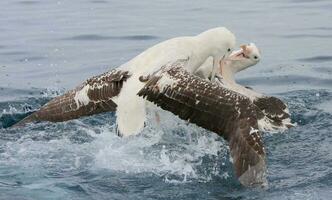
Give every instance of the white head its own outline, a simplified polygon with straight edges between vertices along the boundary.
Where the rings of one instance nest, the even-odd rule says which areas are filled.
[[[235,51],[220,65],[219,72],[223,77],[231,81],[234,80],[234,74],[247,68],[256,64],[260,61],[261,57],[260,52],[256,45],[254,43],[250,43],[246,45],[240,45],[241,49],[237,51]]]
[[[210,29],[198,35],[197,37],[200,41],[199,45],[195,51],[199,52],[199,57],[201,57],[202,63],[198,64],[200,65],[209,57],[213,57],[214,62],[214,66],[216,64],[220,64],[222,60],[226,59],[232,52],[235,46],[236,40],[236,39],[233,33],[226,28],[224,27],[219,27],[211,29]]]
[[[232,67],[235,73],[243,70],[258,63],[260,61],[261,57],[260,52],[256,45],[254,43],[250,43],[246,45],[240,45],[241,49],[232,53],[228,58],[230,67]]]

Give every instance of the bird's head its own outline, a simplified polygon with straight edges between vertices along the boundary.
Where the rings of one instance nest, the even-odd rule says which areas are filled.
[[[222,76],[226,73],[230,73],[234,74],[256,64],[260,61],[261,57],[260,51],[254,43],[251,43],[243,45],[240,46],[240,50],[234,52],[226,58],[224,62],[220,64],[219,72]]]
[[[204,52],[209,53],[205,55],[204,60],[208,57],[213,57],[214,63],[218,63],[222,60],[226,59],[232,52],[234,48],[236,43],[236,39],[234,34],[231,31],[224,27],[218,27],[216,28],[210,29],[198,35],[198,38],[202,41],[201,45],[196,48],[201,48],[207,50]]]
[[[230,54],[227,58],[220,62],[220,65],[218,73],[223,77],[230,82],[235,82],[234,77],[235,73],[236,73],[256,64],[260,61],[261,57],[260,52],[256,45],[253,43],[248,43],[250,44],[242,45],[240,46],[240,50],[235,51]]]
[[[228,58],[232,53],[235,47],[236,41],[235,35],[230,31],[226,28],[222,27],[214,29],[213,29],[215,36],[216,37],[214,42],[213,45],[215,45],[215,49],[213,57],[215,61],[215,62],[219,62]]]
[[[230,61],[230,66],[235,73],[243,70],[258,63],[260,61],[261,57],[260,51],[254,43],[248,43],[250,44],[242,45],[240,47],[241,49],[232,53],[228,58],[227,60]]]

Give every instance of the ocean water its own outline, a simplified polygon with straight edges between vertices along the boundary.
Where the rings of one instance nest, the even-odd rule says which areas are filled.
[[[328,0],[299,0],[207,1],[151,1],[75,0],[1,0],[0,6],[0,199],[139,199],[332,199],[332,11],[332,2]],[[293,121],[298,126],[283,133],[264,133],[264,140],[267,150],[269,188],[265,190],[245,188],[238,183],[233,173],[226,142],[215,134],[185,123],[167,113],[160,128],[150,123],[140,135],[128,138],[118,138],[114,131],[114,113],[108,113],[62,123],[39,123],[20,129],[5,128],[39,107],[55,96],[79,84],[86,79],[120,65],[150,46],[169,38],[184,35],[193,35],[215,26],[226,26],[235,33],[239,44],[253,42],[260,48],[263,58],[259,64],[238,74],[237,81],[267,94],[276,96],[288,102]]]

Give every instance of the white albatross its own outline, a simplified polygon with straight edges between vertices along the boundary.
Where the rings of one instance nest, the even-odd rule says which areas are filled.
[[[149,48],[131,60],[117,68],[99,76],[90,79],[75,89],[70,91],[63,95],[55,98],[42,107],[41,109],[19,122],[16,126],[24,125],[26,123],[36,121],[54,121],[52,122],[64,121],[102,112],[116,111],[116,122],[119,135],[126,136],[138,134],[144,127],[146,116],[146,101],[137,95],[138,91],[145,86],[145,82],[140,80],[147,78],[163,66],[181,59],[189,61],[182,67],[192,75],[210,56],[212,60],[211,74],[215,74],[222,60],[230,55],[235,45],[235,36],[226,27],[218,27],[210,29],[195,36],[178,37],[164,41]]]
[[[227,67],[235,66],[233,62],[224,62],[234,46],[235,38],[231,32],[224,28],[215,28],[193,37],[182,37],[169,40],[152,47],[120,67],[104,74],[89,79],[76,89],[69,91],[63,95],[55,98],[38,110],[15,125],[18,127],[30,122],[39,121],[64,121],[103,112],[116,111],[118,128],[121,133],[125,136],[136,134],[144,127],[146,100],[154,103],[164,110],[169,111],[181,118],[216,133],[229,142],[230,150],[236,175],[243,186],[266,185],[266,164],[265,159],[266,155],[261,136],[261,132],[258,122],[267,117],[278,122],[280,118],[290,117],[285,111],[285,104],[280,101],[270,101],[265,98],[252,99],[245,95],[233,90],[225,84],[210,81],[194,75],[199,67],[210,57],[213,58],[205,74],[210,74],[212,81],[215,74],[223,75]],[[248,61],[242,64],[248,66]]]
[[[186,37],[180,37],[171,39],[158,44],[148,49],[128,62],[118,68],[120,71],[127,71],[132,75],[123,86],[120,93],[114,101],[117,105],[116,116],[116,121],[118,130],[121,135],[126,136],[137,134],[143,129],[146,116],[145,100],[137,95],[138,92],[146,83],[139,81],[140,77],[146,78],[166,64],[175,62],[180,59],[185,59],[189,61],[183,66],[185,70],[192,74],[210,57],[213,59],[211,72],[215,73],[219,67],[220,62],[230,54],[235,45],[235,36],[227,29],[223,27],[218,28],[210,29],[196,36]]]

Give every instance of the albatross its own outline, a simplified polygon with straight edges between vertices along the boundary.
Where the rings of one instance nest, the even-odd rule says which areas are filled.
[[[235,44],[235,36],[225,28],[214,28],[195,36],[174,38],[153,46],[128,62],[117,68],[98,76],[90,78],[80,86],[52,100],[37,111],[16,124],[16,127],[35,121],[44,121],[59,122],[104,112],[116,111],[117,125],[122,137],[137,134],[144,126],[146,112],[145,107],[148,101],[163,109],[171,112],[182,119],[216,133],[228,141],[236,175],[243,186],[266,185],[266,154],[261,136],[262,131],[258,121],[267,119],[266,122],[273,124],[289,117],[284,103],[278,99],[274,101],[269,101],[270,97],[262,96],[251,98],[247,94],[233,90],[231,82],[227,83],[226,73],[229,67],[239,66],[246,67],[253,64],[247,61],[237,63],[236,56],[239,60],[248,58],[248,54],[233,54],[233,59],[230,55]],[[204,74],[208,74],[206,79],[195,75],[202,65]],[[205,64],[208,59],[212,59],[204,70]]]
[[[55,98],[46,104],[39,110],[16,124],[17,127],[33,121],[49,121],[56,122],[65,121],[83,116],[91,115],[103,112],[115,111],[118,135],[127,136],[138,134],[144,127],[146,116],[146,101],[137,95],[138,91],[145,86],[144,80],[157,71],[163,66],[168,63],[173,63],[180,59],[189,61],[182,67],[192,75],[210,56],[212,59],[212,66],[211,73],[215,74],[220,66],[221,61],[228,57],[231,53],[236,43],[234,34],[225,27],[217,27],[206,31],[194,36],[176,37],[157,44],[149,48],[131,60],[117,68],[98,76],[89,79],[81,85],[59,97]]]

